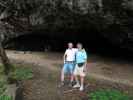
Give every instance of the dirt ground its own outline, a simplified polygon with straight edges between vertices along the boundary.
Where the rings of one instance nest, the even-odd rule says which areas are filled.
[[[62,55],[64,54],[58,53],[48,53],[30,52],[26,52],[24,55],[24,52],[12,51],[7,51],[7,53],[10,59],[15,60],[21,63],[33,64],[32,65],[34,66],[31,66],[34,72],[34,76],[35,75],[33,79],[25,82],[25,90],[24,94],[25,96],[24,100],[87,100],[83,97],[86,97],[84,92],[81,92],[83,93],[74,90],[68,89],[59,89],[58,86],[59,82],[60,72],[62,65]],[[88,74],[87,78],[93,78],[97,80],[103,80],[112,82],[129,86],[133,87],[133,68],[131,63],[122,61],[114,61],[110,59],[104,59],[98,56],[93,55],[91,56],[90,57],[88,63]],[[86,83],[86,87],[88,84],[89,83]],[[69,95],[69,93],[72,94],[74,95]]]

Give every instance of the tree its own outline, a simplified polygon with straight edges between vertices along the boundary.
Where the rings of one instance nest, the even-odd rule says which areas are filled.
[[[0,42],[0,55],[2,63],[4,67],[4,72],[7,76],[9,74],[11,67],[12,66],[8,58],[4,49],[2,45],[2,42]]]
[[[4,67],[4,71],[5,75],[8,75],[11,69],[12,69],[12,65],[11,64],[5,51],[3,47],[2,43],[4,40],[4,34],[0,33],[0,56],[2,63]]]

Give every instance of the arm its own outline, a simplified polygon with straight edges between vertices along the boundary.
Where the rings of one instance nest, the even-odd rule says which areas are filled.
[[[63,58],[64,63],[65,63],[67,55],[67,50],[66,50],[64,55]]]
[[[85,73],[87,69],[87,54],[85,50],[84,55],[85,63],[84,68]]]
[[[87,69],[87,61],[86,59],[84,66],[84,70],[86,73]]]

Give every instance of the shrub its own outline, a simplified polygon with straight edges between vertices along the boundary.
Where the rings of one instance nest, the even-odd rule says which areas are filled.
[[[0,95],[1,95],[5,92],[6,88],[6,82],[4,81],[0,81]]]
[[[1,64],[0,66],[0,74],[3,74],[4,70],[4,68]]]
[[[33,75],[32,69],[28,68],[16,68],[15,71],[14,71],[10,73],[10,77],[11,79],[19,81],[24,80],[30,79],[34,76]]]
[[[100,89],[102,90],[98,90],[93,92],[89,94],[89,98],[92,100],[133,100],[133,99],[130,99],[132,98],[127,95],[117,90],[111,89],[113,90],[109,89]]]
[[[6,76],[5,76],[1,74],[0,75],[0,95],[3,95],[7,88],[7,80]]]
[[[5,95],[5,92],[7,88],[7,80],[6,82],[5,78],[1,78],[0,76],[0,100],[13,100],[11,96]]]

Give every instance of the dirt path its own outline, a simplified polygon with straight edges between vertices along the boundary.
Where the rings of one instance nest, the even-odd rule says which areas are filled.
[[[33,64],[33,67],[32,68],[34,72],[35,76],[33,79],[33,80],[26,81],[25,84],[25,89],[24,96],[25,94],[24,100],[63,100],[60,98],[62,98],[58,92],[59,92],[57,88],[58,81],[57,80],[59,76],[57,72],[60,69],[56,67],[53,67],[52,63],[53,64],[59,61],[55,60],[57,61],[54,61],[50,62],[52,61],[45,59],[44,61],[44,58],[39,56],[35,54],[24,54],[21,52],[14,52],[10,51],[10,53],[8,50],[8,55],[10,59],[17,60],[21,62],[22,64],[23,62],[26,63]]]
[[[24,96],[24,100],[80,100],[85,97],[80,93],[76,93],[73,95],[66,95],[65,92],[71,92],[71,90],[69,91],[70,90],[59,89],[58,87],[59,81],[59,77],[61,66],[62,61],[60,60],[61,56],[59,57],[55,56],[51,59],[53,60],[49,60],[49,57],[47,55],[43,55],[38,53],[37,54],[35,53],[29,54],[31,53],[24,54],[23,52],[19,52],[9,51],[7,52],[10,59],[19,61],[21,63],[33,64],[32,68],[34,72],[35,77],[31,80],[27,81],[24,83],[25,87]]]
[[[82,97],[83,99],[84,94],[79,93],[75,93],[72,97],[72,95],[65,95],[57,88],[59,80],[59,72],[61,68],[62,64],[62,54],[54,53],[28,53],[24,54],[23,52],[9,51],[7,51],[9,58],[12,59],[17,60],[22,62],[20,63],[29,63],[34,65],[33,68],[35,75],[34,79],[26,82],[26,86],[27,86],[25,90],[25,99],[23,100],[81,100]],[[106,61],[103,59],[96,57],[91,57],[88,65],[89,71],[88,69],[88,74],[89,76],[99,80],[105,80],[113,82],[120,83],[126,85],[133,86],[133,72],[132,74],[133,69],[132,65],[122,62],[124,63],[118,63],[111,61]]]

